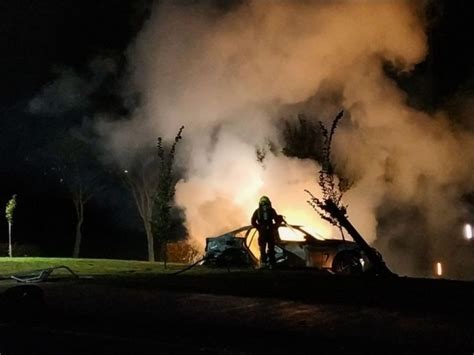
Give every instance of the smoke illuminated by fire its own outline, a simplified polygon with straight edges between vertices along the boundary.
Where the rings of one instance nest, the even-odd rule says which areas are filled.
[[[167,2],[155,8],[152,16],[132,49],[134,68],[133,82],[144,96],[144,110],[160,134],[172,136],[181,123],[187,127],[187,177],[177,185],[177,203],[184,207],[191,236],[201,239],[247,223],[260,195],[264,193],[270,196],[279,212],[287,216],[290,223],[308,224],[323,234],[330,231],[306,203],[305,187],[314,189],[318,167],[312,162],[287,158],[281,155],[269,157],[261,167],[256,160],[255,149],[270,140],[277,144],[279,139],[274,124],[280,110],[287,105],[302,102],[314,94],[323,82],[345,83],[346,106],[354,107],[353,119],[356,124],[376,127],[386,123],[385,114],[399,109],[399,95],[391,82],[384,79],[381,67],[384,59],[405,70],[422,59],[425,52],[424,33],[412,6],[405,2],[301,2],[287,1],[271,2],[249,1],[222,15],[205,6],[191,5],[175,6]],[[354,222],[371,241],[375,238],[374,206],[365,204],[353,215]],[[379,106],[380,95],[385,103]],[[396,102],[390,99],[395,94]]]
[[[172,138],[182,124],[186,127],[184,145],[179,150],[178,162],[186,171],[186,176],[177,184],[176,203],[184,209],[190,235],[202,244],[205,238],[247,224],[260,196],[264,194],[270,197],[277,212],[285,216],[288,223],[303,225],[324,236],[338,237],[339,232],[320,219],[307,203],[306,188],[318,195],[317,177],[318,165],[312,161],[286,157],[281,152],[282,144],[276,121],[283,116],[305,112],[328,123],[342,108],[349,114],[336,134],[333,158],[339,171],[355,182],[344,199],[352,222],[371,243],[377,238],[377,210],[388,201],[392,204],[412,204],[421,210],[428,227],[427,234],[434,254],[442,252],[444,243],[442,238],[465,211],[459,203],[459,194],[474,182],[470,168],[473,162],[474,140],[469,134],[456,131],[441,112],[431,116],[407,106],[405,95],[385,73],[383,65],[389,65],[396,73],[407,73],[426,56],[427,49],[421,1],[253,1],[249,0],[224,9],[214,7],[205,2],[174,2],[160,1],[129,51],[131,65],[130,92],[139,92],[143,101],[132,120],[122,127],[108,130],[109,142],[120,140],[120,145],[149,141],[158,135]],[[335,90],[339,99],[319,104],[313,97],[324,96],[328,90]],[[261,163],[257,161],[256,150],[271,141],[273,145]],[[397,234],[398,226],[393,226],[385,240],[404,237],[405,230]],[[411,272],[410,262],[398,261],[402,272]],[[406,259],[414,250],[406,250],[399,254]],[[388,258],[388,265],[397,260]]]
[[[237,147],[231,145],[227,147],[216,147],[223,160],[216,156],[212,163],[207,165],[208,169],[201,175],[196,175],[178,183],[176,199],[177,203],[184,207],[188,221],[193,221],[190,225],[193,236],[201,236],[201,241],[205,237],[222,233],[250,223],[250,217],[258,205],[260,195],[269,195],[273,206],[279,214],[283,215],[288,223],[307,226],[307,232],[331,236],[331,229],[329,225],[317,218],[314,211],[306,204],[307,196],[303,189],[314,184],[314,175],[317,168],[315,164],[311,164],[299,160],[282,157],[276,158],[269,158],[264,167],[259,164],[255,158],[251,147],[241,147],[241,158],[235,156]],[[226,155],[235,157],[231,160],[226,159]],[[245,148],[250,149],[245,156]],[[214,168],[213,164],[218,164],[218,168]]]

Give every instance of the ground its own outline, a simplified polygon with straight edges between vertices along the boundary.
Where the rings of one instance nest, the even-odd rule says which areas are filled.
[[[306,351],[337,354],[354,353],[462,353],[471,354],[474,350],[472,315],[474,311],[474,283],[444,280],[401,278],[384,279],[344,277],[306,270],[221,270],[196,267],[184,273],[174,274],[183,265],[174,265],[165,270],[160,263],[150,263],[90,260],[74,261],[79,279],[61,273],[46,282],[27,285],[10,280],[5,276],[21,267],[1,259],[0,272],[4,277],[0,284],[2,310],[0,314],[2,354],[43,353],[47,354],[136,353],[178,353],[268,353],[291,354]],[[35,295],[39,289],[45,302],[35,302],[35,296],[24,298],[25,294]],[[40,261],[52,266],[52,260],[32,260],[30,266],[38,266]],[[68,263],[68,259],[61,259],[55,265]],[[104,273],[106,263],[110,268]]]

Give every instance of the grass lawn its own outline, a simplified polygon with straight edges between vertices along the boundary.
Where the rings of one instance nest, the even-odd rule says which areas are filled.
[[[162,262],[153,262],[126,260],[96,259],[50,258],[28,257],[16,257],[12,258],[4,257],[0,257],[0,277],[8,277],[13,274],[20,274],[25,272],[38,270],[58,266],[66,266],[79,275],[101,275],[140,274],[171,273],[183,268],[187,265],[172,263],[168,263],[166,270]],[[54,272],[56,274],[67,273],[67,271],[61,269]]]

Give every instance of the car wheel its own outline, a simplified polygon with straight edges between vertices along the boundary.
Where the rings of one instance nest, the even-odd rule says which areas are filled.
[[[332,266],[332,270],[335,274],[346,275],[360,275],[362,272],[362,266],[360,262],[360,257],[356,253],[348,252],[342,252],[337,254],[333,262]]]

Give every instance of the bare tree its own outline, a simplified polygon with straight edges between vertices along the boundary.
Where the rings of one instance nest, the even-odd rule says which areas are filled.
[[[125,169],[121,175],[124,181],[131,191],[144,227],[147,243],[148,261],[155,261],[154,246],[154,241],[151,224],[152,215],[153,197],[158,185],[158,164],[157,157],[153,154],[153,150],[149,149],[142,149],[136,156],[132,165]]]
[[[96,193],[102,189],[101,177],[103,170],[96,157],[89,142],[77,132],[73,132],[62,139],[56,141],[53,145],[55,153],[52,161],[54,165],[52,168],[55,171],[61,185],[66,189],[72,200],[74,207],[76,218],[74,237],[73,258],[79,257],[83,235],[82,234],[82,229],[84,222],[84,214],[85,206]]]
[[[71,194],[73,203],[75,208],[76,217],[75,238],[73,252],[73,258],[78,258],[80,254],[80,250],[82,241],[82,228],[84,221],[84,208],[86,204],[93,196],[95,191],[94,190],[95,186],[93,182],[87,182],[80,178],[80,173],[76,176],[76,180],[75,185],[70,187]]]
[[[178,143],[182,138],[182,134],[184,127],[183,125],[179,130],[172,145],[168,151],[164,146],[162,138],[159,136],[157,145],[160,168],[158,183],[156,191],[153,197],[152,226],[154,236],[158,244],[160,253],[163,258],[166,268],[167,256],[167,244],[171,232],[172,222],[171,214],[172,204],[174,198],[175,192],[176,179],[173,172],[175,157],[176,147]]]
[[[305,191],[310,195],[310,199],[308,202],[319,215],[323,219],[336,226],[340,227],[339,222],[331,214],[327,209],[327,205],[329,202],[337,207],[346,216],[346,206],[343,206],[341,202],[344,193],[349,189],[351,185],[348,180],[342,177],[336,177],[335,170],[331,160],[331,152],[332,140],[339,122],[343,117],[344,111],[341,111],[333,121],[329,130],[324,125],[321,121],[319,123],[323,141],[322,144],[322,155],[321,168],[318,174],[318,183],[321,189],[322,194],[322,198],[315,197],[309,190]]]
[[[181,127],[169,152],[166,154],[161,136],[158,138],[157,151],[150,147],[143,148],[136,152],[134,161],[130,166],[123,170],[121,175],[126,184],[130,189],[132,193],[145,230],[147,245],[148,261],[155,261],[155,239],[160,241],[165,240],[170,228],[170,204],[174,196],[174,187],[176,182],[173,178],[172,171],[176,146],[177,142],[181,139],[181,134],[184,127]]]
[[[371,247],[348,220],[347,211],[347,206],[342,205],[342,198],[344,193],[349,189],[351,185],[348,180],[336,176],[334,167],[331,161],[331,150],[332,140],[339,122],[342,118],[344,113],[342,110],[333,121],[329,131],[320,121],[320,126],[323,137],[323,159],[319,173],[318,182],[322,192],[322,198],[315,197],[309,190],[305,190],[310,196],[308,202],[319,215],[325,220],[338,227],[341,231],[344,227],[358,245],[359,245],[373,265],[374,275],[389,276],[395,275],[388,268],[382,258],[381,254]]]
[[[15,193],[10,200],[8,202],[6,206],[5,212],[8,223],[9,242],[8,245],[8,255],[10,258],[13,256],[12,243],[12,227],[14,219],[14,213],[16,209],[17,205],[17,196]]]

